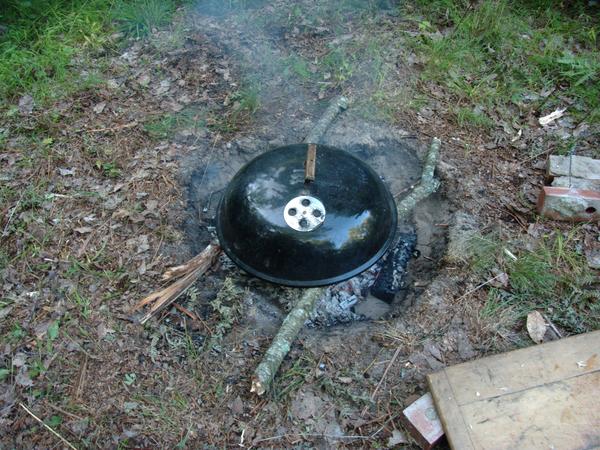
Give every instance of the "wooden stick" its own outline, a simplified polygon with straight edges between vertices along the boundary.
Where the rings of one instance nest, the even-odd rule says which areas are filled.
[[[134,121],[132,122],[111,127],[92,129],[82,129],[74,131],[76,132],[91,132],[89,133],[97,132],[101,132],[114,131],[126,129],[134,127],[138,125],[138,121]]]
[[[206,257],[204,251],[194,257],[184,264],[168,268],[162,276],[162,281],[169,281],[174,279],[179,278],[188,274],[194,270],[203,263]],[[209,245],[218,245],[216,241]]]
[[[217,243],[213,242],[204,249],[200,254],[201,258],[197,259],[193,269],[186,275],[160,291],[156,291],[138,302],[133,309],[134,311],[145,305],[152,303],[150,311],[143,316],[139,321],[140,324],[144,324],[161,310],[171,304],[185,292],[196,280],[200,276],[206,272],[216,261],[221,251],[220,247]]]
[[[309,143],[308,145],[306,161],[305,162],[305,183],[311,182],[315,180],[316,164],[316,144]]]
[[[258,395],[262,395],[269,390],[273,379],[283,360],[290,350],[291,346],[314,308],[316,301],[324,295],[327,288],[311,288],[303,291],[298,301],[283,322],[271,345],[253,375],[250,391]],[[405,219],[418,203],[439,188],[440,182],[435,178],[434,173],[440,150],[441,142],[438,138],[434,138],[425,161],[420,185],[397,204],[398,215],[400,219]],[[397,357],[397,351],[390,365]],[[373,394],[377,393],[378,387]]]
[[[26,407],[23,403],[19,403],[20,406],[30,415],[43,426],[62,441],[63,441],[65,445],[74,450],[78,449],[74,446],[57,432],[45,423]]]

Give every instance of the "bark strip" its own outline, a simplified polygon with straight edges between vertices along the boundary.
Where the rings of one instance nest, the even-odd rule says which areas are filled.
[[[144,324],[161,310],[170,305],[178,298],[203,274],[215,263],[221,251],[220,247],[215,241],[206,247],[201,253],[184,266],[178,266],[178,275],[186,274],[165,288],[154,292],[143,299],[134,306],[134,311],[146,305],[151,304],[150,310],[139,319],[139,324]]]

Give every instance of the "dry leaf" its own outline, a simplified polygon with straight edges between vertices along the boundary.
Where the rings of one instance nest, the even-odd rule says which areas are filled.
[[[563,115],[566,110],[566,108],[562,109],[558,109],[547,115],[539,118],[539,123],[541,126],[545,126],[553,122],[563,116]]]
[[[407,444],[408,440],[404,434],[400,431],[396,429],[394,429],[392,433],[392,436],[389,437],[387,445],[388,447],[392,448],[395,446],[402,444]]]
[[[528,314],[526,324],[527,330],[532,340],[537,343],[542,343],[545,334],[548,327],[548,325],[541,314],[537,311],[533,311]]]
[[[98,114],[102,113],[104,110],[106,106],[106,102],[101,102],[97,104],[92,108],[95,113]]]

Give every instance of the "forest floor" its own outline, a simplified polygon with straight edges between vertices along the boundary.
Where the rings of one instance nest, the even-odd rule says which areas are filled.
[[[0,29],[0,51],[14,59],[0,66],[3,94],[0,113],[0,448],[55,448],[66,444],[36,421],[23,405],[75,448],[281,448],[291,446],[393,448],[417,448],[398,419],[403,408],[427,391],[425,375],[444,366],[535,343],[526,334],[526,314],[538,310],[565,336],[600,329],[599,273],[588,265],[586,254],[598,247],[598,223],[566,224],[536,215],[537,196],[544,183],[545,161],[551,153],[600,157],[600,61],[597,6],[563,10],[542,1],[514,5],[504,0],[412,2],[332,0],[199,2],[162,10],[160,0],[121,4],[116,23],[107,28],[100,14],[76,17],[82,31],[64,51],[71,27],[39,34],[37,44],[19,54],[10,23]],[[165,268],[186,262],[214,238],[214,211],[220,190],[243,164],[266,150],[302,140],[332,98],[343,93],[352,103],[328,131],[323,141],[361,156],[381,174],[399,199],[419,177],[420,161],[433,136],[443,140],[438,172],[442,190],[418,206],[411,221],[401,226],[416,231],[420,255],[410,263],[408,288],[389,306],[363,297],[353,311],[359,320],[332,326],[319,325],[303,330],[276,377],[272,391],[260,398],[250,393],[250,378],[290,306],[293,292],[249,277],[224,258],[173,307],[141,327],[131,309],[138,300],[160,287]],[[539,118],[559,109],[566,109],[559,119],[543,127]]]

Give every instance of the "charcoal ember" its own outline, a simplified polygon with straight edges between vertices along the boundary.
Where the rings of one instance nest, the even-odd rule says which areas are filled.
[[[416,247],[417,237],[415,233],[399,233],[399,243],[388,253],[387,259],[383,263],[380,271],[370,291],[373,296],[388,303],[393,301],[397,293],[405,288],[405,280],[407,273],[407,267],[408,263],[415,253]]]

